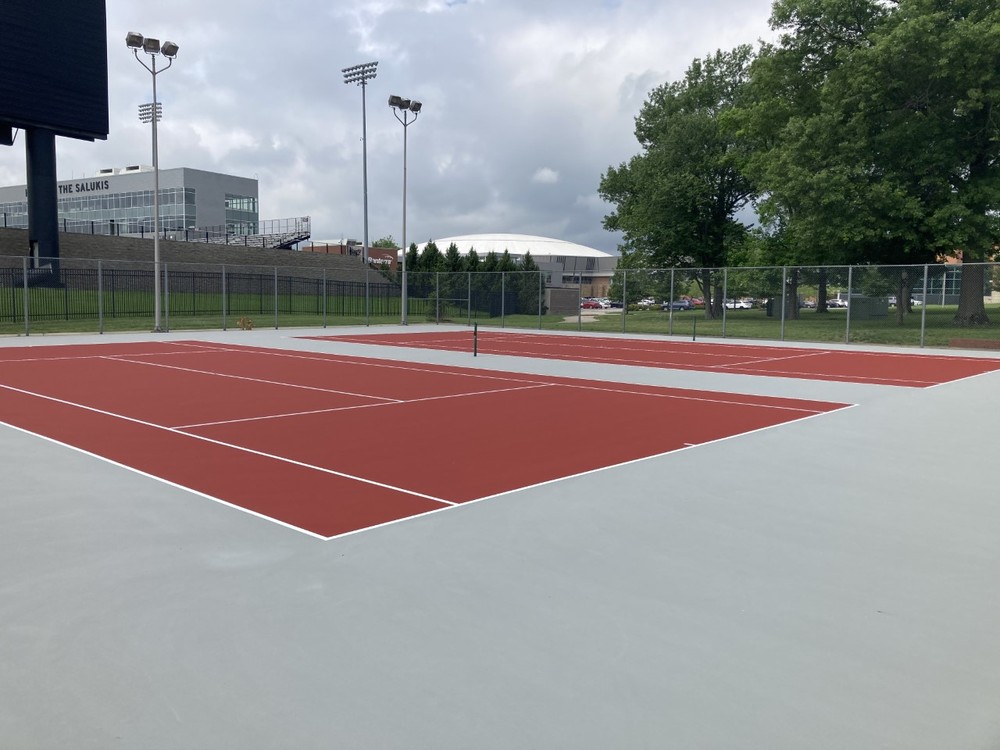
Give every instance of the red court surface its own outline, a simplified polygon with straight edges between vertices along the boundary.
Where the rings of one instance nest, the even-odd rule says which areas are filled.
[[[0,349],[0,421],[308,533],[328,538],[579,474],[618,465],[838,410],[843,404],[632,385],[189,341],[135,344],[52,346]]]
[[[950,382],[1000,369],[1000,359],[931,355],[746,345],[699,341],[630,339],[592,336],[562,336],[479,330],[477,347],[479,353],[638,366],[900,386],[923,388]],[[441,350],[473,351],[473,331],[440,332],[308,337],[323,340]]]

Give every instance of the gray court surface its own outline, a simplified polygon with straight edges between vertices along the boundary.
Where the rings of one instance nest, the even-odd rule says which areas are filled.
[[[160,338],[228,342],[597,379],[846,402],[856,407],[324,542],[45,440],[0,425],[3,472],[0,531],[0,749],[528,748],[869,749],[987,750],[1000,747],[1000,506],[997,497],[998,372],[927,390],[512,358],[311,341],[294,338],[325,331],[254,331],[160,334]],[[146,335],[0,338],[0,346],[148,340]],[[483,445],[500,473],[518,462],[518,445]],[[378,448],[391,455],[422,435],[400,433]],[[595,413],[593,429],[579,441],[614,441]],[[684,431],[685,425],[651,421],[636,432]],[[345,440],[330,450],[362,449]]]

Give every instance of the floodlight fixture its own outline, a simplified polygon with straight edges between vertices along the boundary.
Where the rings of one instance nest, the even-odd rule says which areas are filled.
[[[143,45],[144,38],[142,34],[135,32],[128,32],[126,36],[126,43],[129,48],[141,48]]]
[[[142,48],[148,54],[156,54],[160,52],[160,42],[158,39],[146,37],[143,41]]]
[[[399,108],[403,106],[403,100],[400,96],[396,95],[390,95],[388,99],[388,104],[392,107]]]
[[[422,103],[418,101],[411,101],[409,104],[409,110],[415,114],[419,113],[422,107]]]
[[[345,84],[355,83],[364,86],[368,80],[374,79],[377,75],[376,69],[379,62],[376,61],[357,65],[342,69]]]
[[[160,48],[161,53],[168,58],[175,58],[179,50],[179,46],[175,43],[170,41],[165,41]]]

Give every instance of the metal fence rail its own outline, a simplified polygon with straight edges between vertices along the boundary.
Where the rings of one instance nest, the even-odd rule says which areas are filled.
[[[615,271],[607,299],[583,303],[583,283],[546,286],[544,272],[409,272],[407,317],[410,322],[453,323],[625,333],[774,340],[888,344],[908,346],[979,346],[1000,349],[1000,264],[963,265],[626,269]],[[397,323],[402,319],[400,279],[391,273],[367,269],[365,282],[331,278],[324,269],[226,264],[163,263],[163,308],[167,325],[179,328],[228,328],[244,317],[266,326]],[[142,329],[151,324],[154,308],[154,272],[152,263],[63,259],[57,264],[30,268],[27,257],[0,258],[0,334],[66,330]],[[967,296],[981,299],[986,321],[970,327],[955,323],[964,276]]]

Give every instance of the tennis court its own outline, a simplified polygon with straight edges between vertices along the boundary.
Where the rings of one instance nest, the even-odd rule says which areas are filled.
[[[361,343],[470,352],[474,345],[479,353],[665,368],[891,385],[907,387],[928,387],[1000,369],[1000,362],[994,359],[869,351],[855,349],[807,348],[667,339],[640,339],[617,337],[548,335],[508,331],[482,330],[475,337],[467,331],[399,333],[357,336],[338,335],[321,338]]]
[[[190,341],[168,343],[0,349],[0,405],[6,424],[59,442],[212,498],[325,538],[717,440],[842,408],[841,404],[639,386],[415,364]],[[609,444],[577,439],[588,428],[592,408],[606,415],[602,427],[622,436]],[[629,428],[646,420],[693,425],[688,433],[662,431],[648,437]],[[516,444],[525,458],[503,472],[494,471],[494,448]],[[388,460],[384,445],[398,435],[418,435],[422,437],[411,449]],[[589,411],[573,408],[584,399]]]
[[[643,357],[692,364],[643,338],[536,334],[538,352],[472,353],[466,327],[387,329],[256,331],[0,338],[0,444],[5,466],[0,513],[0,746],[27,750],[129,748],[642,748],[883,748],[980,750],[1000,746],[1000,602],[993,594],[1000,563],[1000,512],[993,489],[999,357],[830,347],[820,374],[845,354],[835,379],[801,375],[763,371],[788,348],[709,342],[698,367],[635,362]],[[720,365],[751,362],[753,373]]]

